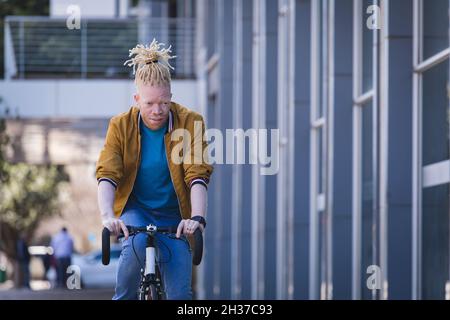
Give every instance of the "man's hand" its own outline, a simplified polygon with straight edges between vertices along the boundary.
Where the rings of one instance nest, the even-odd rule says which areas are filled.
[[[202,233],[204,231],[203,224],[202,226],[199,222],[189,219],[183,219],[179,224],[177,230],[176,237],[178,238],[182,235],[180,234],[192,235],[195,231],[199,227]]]
[[[109,217],[111,218],[107,218],[102,221],[104,227],[108,228],[113,235],[115,236],[119,236],[120,234],[120,230],[122,230],[126,240],[127,239],[128,239],[129,234],[128,230],[125,225],[121,220],[115,218]]]

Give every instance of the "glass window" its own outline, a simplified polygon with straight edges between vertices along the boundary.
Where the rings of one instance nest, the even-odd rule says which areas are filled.
[[[324,15],[324,6],[322,1],[320,1],[318,7],[319,5],[319,9],[318,36],[318,55],[317,59],[319,59],[318,67],[317,71],[319,76],[318,83],[320,89],[318,97],[318,103],[317,118],[320,118],[324,116],[325,109],[324,103],[325,103],[324,99],[324,95],[326,95],[326,85],[325,81],[326,77],[326,73],[327,71],[325,67],[327,60],[327,53],[325,49],[326,41],[324,26],[323,24],[324,22],[323,13]]]
[[[367,13],[367,8],[373,4],[373,0],[363,0],[362,16],[364,17],[362,26],[363,30],[362,39],[363,42],[362,45],[362,94],[373,89],[373,79],[372,77],[373,73],[373,30],[369,29],[366,24],[367,18],[369,17]]]
[[[318,194],[320,194],[324,193],[325,189],[324,182],[325,173],[323,169],[326,162],[324,158],[325,152],[324,147],[326,146],[324,143],[324,131],[322,126],[321,128],[317,129],[317,133],[318,159],[317,158],[318,164],[318,171],[317,180]]]
[[[449,184],[447,184],[423,189],[422,198],[422,299],[445,299],[445,285],[449,278],[449,190]]]
[[[450,228],[449,221],[449,184],[422,189],[422,298],[427,299],[443,299],[445,295],[445,284],[449,279],[449,232]],[[423,76],[422,137],[422,162],[424,166],[449,159],[449,121],[447,88],[449,64],[448,60],[425,72]]]
[[[325,148],[324,139],[325,135],[324,126],[318,129],[318,174],[317,178],[318,188],[318,198],[321,204],[318,208],[317,212],[318,216],[319,232],[319,243],[318,247],[319,253],[320,279],[320,297],[325,299],[325,294],[324,289],[326,286],[326,280],[327,260],[326,256],[327,252],[326,248],[327,240],[327,229],[326,212],[324,208],[326,204],[324,202],[326,198],[325,195],[325,175],[324,166],[326,163],[325,154]]]
[[[362,255],[361,259],[362,263],[361,270],[361,299],[372,299],[372,291],[368,289],[366,284],[368,276],[366,272],[368,267],[373,264],[373,242],[374,229],[373,200],[372,191],[373,187],[372,166],[373,161],[372,142],[373,133],[372,116],[373,109],[371,102],[362,107],[362,147],[361,151],[362,155],[362,197],[361,201],[362,219],[362,233],[361,237],[362,241]]]
[[[449,63],[447,59],[446,62],[440,64],[427,71],[423,75],[423,100],[422,115],[423,119],[422,126],[422,142],[423,164],[424,166],[449,159],[449,119],[448,108],[447,85]]]
[[[424,38],[423,43],[423,54],[424,60],[432,56],[449,47],[449,38],[448,34],[449,22],[449,0],[434,0],[432,1],[423,1],[423,34]]]
[[[207,26],[208,30],[207,34],[208,38],[208,60],[212,55],[217,52],[217,21],[213,18],[217,16],[217,5],[216,0],[212,0],[207,2],[208,13],[207,20]]]
[[[319,295],[321,299],[325,299],[325,294],[324,289],[326,285],[327,258],[326,257],[327,229],[327,225],[325,212],[322,209],[317,212],[318,216],[319,232],[318,242],[319,242],[318,248],[319,252],[319,268],[320,266],[319,278],[320,290]]]

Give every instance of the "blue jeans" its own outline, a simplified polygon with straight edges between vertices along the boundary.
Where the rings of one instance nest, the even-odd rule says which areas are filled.
[[[71,265],[71,258],[70,256],[68,257],[62,257],[56,258],[57,274],[57,286],[61,288],[66,288],[67,284],[68,275],[67,272],[68,267]]]
[[[191,279],[192,273],[192,259],[190,247],[184,234],[178,239],[173,239],[174,235],[157,234],[155,240],[156,254],[158,263],[165,288],[166,298],[172,300],[192,300],[192,294]],[[115,294],[112,300],[127,299],[137,299],[137,293],[140,281],[141,274],[140,269],[144,266],[146,241],[147,237],[143,234],[139,234],[134,236],[130,236],[127,240],[122,239],[122,251],[120,256],[117,274]],[[177,226],[181,220],[181,215],[168,215],[145,209],[129,200],[120,219],[127,225],[134,226],[144,226],[151,223],[160,226]],[[139,260],[136,258],[135,251],[138,256]]]

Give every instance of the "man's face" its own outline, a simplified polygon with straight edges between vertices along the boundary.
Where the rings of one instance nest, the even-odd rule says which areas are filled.
[[[134,98],[140,110],[143,121],[146,126],[152,130],[156,130],[159,129],[165,125],[168,119],[172,94],[171,94],[169,86],[152,86],[147,84],[145,85],[141,83],[137,87],[137,94],[135,94]]]

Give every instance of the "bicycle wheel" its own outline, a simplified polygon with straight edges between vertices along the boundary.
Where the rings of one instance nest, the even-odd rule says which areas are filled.
[[[147,287],[145,287],[140,290],[139,295],[139,300],[159,300],[157,290],[155,286],[156,285],[151,284]]]
[[[159,265],[156,265],[156,268],[155,268],[157,280],[158,282],[157,291],[159,295],[159,300],[166,300],[165,289],[165,287],[163,279]]]
[[[145,280],[141,280],[141,285],[139,289],[139,293],[138,296],[139,300],[165,300],[166,298],[164,290],[164,286],[163,281],[160,270],[158,264],[155,267],[156,274],[149,279]]]
[[[155,285],[151,283],[148,291],[147,300],[161,300],[160,298],[160,294],[159,294],[157,289]]]
[[[138,295],[139,300],[165,300],[165,295],[161,288],[154,283],[150,283],[141,288],[140,287],[139,293],[139,297]]]

